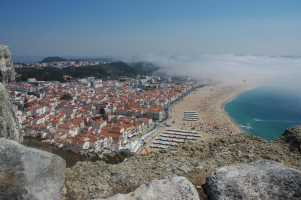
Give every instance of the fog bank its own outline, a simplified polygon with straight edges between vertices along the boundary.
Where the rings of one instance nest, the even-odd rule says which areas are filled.
[[[301,57],[274,57],[270,56],[236,55],[229,54],[225,55],[177,55],[169,53],[165,53],[163,54],[146,54],[135,56],[129,56],[122,59],[125,62],[150,62],[161,67],[160,71],[172,76],[188,76],[194,78],[209,78],[216,81],[235,83],[242,83],[245,79],[247,83],[256,84],[261,84],[269,82],[271,79],[276,84],[275,78],[280,79],[281,82],[281,76],[289,77],[289,75],[293,75],[296,77],[301,74]]]

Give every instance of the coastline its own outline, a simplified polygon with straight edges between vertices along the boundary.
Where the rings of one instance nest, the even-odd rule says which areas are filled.
[[[208,86],[198,89],[197,92],[187,95],[184,100],[179,103],[173,108],[172,117],[171,121],[175,121],[175,123],[171,124],[171,128],[178,128],[188,130],[195,125],[209,123],[209,128],[207,125],[207,130],[212,127],[212,123],[217,124],[227,123],[231,133],[233,135],[241,133],[246,133],[244,129],[234,120],[230,116],[224,109],[225,104],[234,99],[241,93],[253,88],[253,85],[233,85],[219,84],[214,86]],[[184,112],[189,110],[193,110],[198,112],[200,119],[195,122],[183,121]],[[206,126],[205,130],[198,130],[202,136],[201,140],[205,140],[214,138],[220,136],[215,134],[206,132]],[[203,103],[207,109],[205,112],[199,110]],[[208,109],[210,110],[208,113]],[[185,126],[182,125],[185,124]]]
[[[224,108],[227,103],[228,103],[236,98],[237,98],[237,96],[244,92],[248,90],[248,89],[241,91],[235,94],[234,97],[231,97],[227,100],[222,103],[220,108],[222,111],[225,116],[226,114],[226,117],[230,119],[232,123],[234,123],[237,128],[242,132],[240,133],[246,133],[246,132],[232,117],[226,112]]]
[[[252,88],[250,85],[233,85],[219,84],[212,86],[208,86],[200,88],[186,96],[183,100],[178,102],[172,109],[172,115],[168,123],[170,123],[171,127],[164,127],[160,129],[151,137],[147,139],[147,143],[146,147],[149,151],[156,150],[149,147],[155,139],[158,136],[169,128],[176,129],[190,130],[194,130],[199,131],[199,134],[203,136],[197,140],[207,140],[215,138],[219,136],[228,135],[235,135],[241,133],[246,133],[244,129],[234,120],[232,119],[224,109],[225,104],[234,99],[240,94]],[[183,121],[185,111],[196,111],[199,115],[199,119],[196,121]]]
[[[248,86],[248,87],[243,89],[235,94],[233,97],[229,97],[229,99],[222,103],[221,107],[219,108],[224,112],[224,116],[225,114],[232,122],[233,123],[237,126],[236,127],[240,129],[241,133],[246,133],[247,135],[247,133],[233,118],[226,112],[224,108],[226,104],[233,100],[237,98],[237,96],[247,91],[255,88],[259,86],[257,86],[251,85],[253,86]]]
[[[246,133],[247,134],[245,130],[231,117],[229,115],[226,111],[223,110],[224,114],[225,115],[230,119],[232,123],[234,123],[236,127],[240,130],[240,133]],[[225,102],[224,106],[226,104]]]

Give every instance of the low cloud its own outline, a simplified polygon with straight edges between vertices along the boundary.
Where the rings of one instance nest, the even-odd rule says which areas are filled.
[[[242,83],[244,79],[247,83],[260,84],[273,80],[275,84],[278,77],[280,86],[281,84],[281,76],[288,77],[292,75],[295,77],[301,77],[301,57],[282,57],[260,56],[244,55],[246,56],[228,54],[226,55],[177,55],[169,53],[165,53],[163,54],[145,54],[137,56],[127,57],[121,59],[125,62],[150,62],[161,67],[160,71],[172,76],[187,76],[195,78],[210,78],[217,81],[235,83]],[[295,84],[300,83],[298,81],[294,83]],[[287,81],[290,78],[286,78]]]

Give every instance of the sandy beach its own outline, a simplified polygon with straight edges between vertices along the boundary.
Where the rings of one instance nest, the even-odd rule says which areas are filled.
[[[251,87],[246,85],[234,86],[222,84],[214,86],[208,86],[200,88],[186,96],[186,97],[172,108],[172,117],[168,123],[171,124],[171,127],[165,127],[159,130],[151,137],[146,140],[147,144],[146,147],[147,151],[151,150],[150,146],[155,139],[161,133],[165,130],[169,128],[175,129],[192,130],[199,131],[199,134],[203,136],[198,140],[207,140],[216,137],[220,135],[231,135],[240,133],[245,131],[231,119],[223,109],[225,103],[229,102],[230,100],[234,98],[240,93]],[[183,121],[185,111],[196,111],[199,115],[199,119],[196,121]]]
[[[219,85],[215,86],[209,86],[199,89],[193,93],[189,94],[185,99],[177,104],[173,109],[172,117],[171,122],[173,121],[176,123],[171,123],[171,128],[190,130],[193,128],[198,131],[199,131],[202,136],[201,140],[205,140],[210,139],[216,137],[220,135],[230,135],[239,133],[244,132],[227,114],[223,109],[224,104],[235,97],[239,93],[246,90],[249,87],[243,86],[236,86]],[[196,111],[199,115],[199,120],[195,121],[183,121],[184,113],[186,111]]]

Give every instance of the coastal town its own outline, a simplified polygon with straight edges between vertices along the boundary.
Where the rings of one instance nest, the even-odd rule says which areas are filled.
[[[168,106],[196,88],[201,87],[204,83],[203,81],[191,80],[188,78],[179,83],[174,83],[170,77],[148,76],[138,76],[133,80],[124,80],[126,81],[110,80],[104,81],[90,77],[70,81],[62,83],[55,81],[38,81],[34,78],[28,78],[27,82],[10,82],[6,87],[9,92],[9,97],[21,125],[24,136],[28,136],[42,138],[45,143],[65,149],[69,149],[75,152],[100,153],[104,151],[112,151],[130,156],[134,156],[146,152],[143,140],[158,127],[163,125],[166,119],[170,117]]]
[[[31,68],[35,68],[52,67],[58,68],[71,67],[90,66],[102,64],[108,64],[112,62],[113,61],[83,61],[79,60],[77,61],[73,61],[69,60],[71,61],[60,61],[44,62],[38,63],[40,62],[32,63],[14,63],[14,68],[24,68],[22,67]]]
[[[263,1],[239,0],[161,1],[145,0],[0,0],[0,200],[243,200],[301,200],[301,25],[301,0],[269,0]]]

